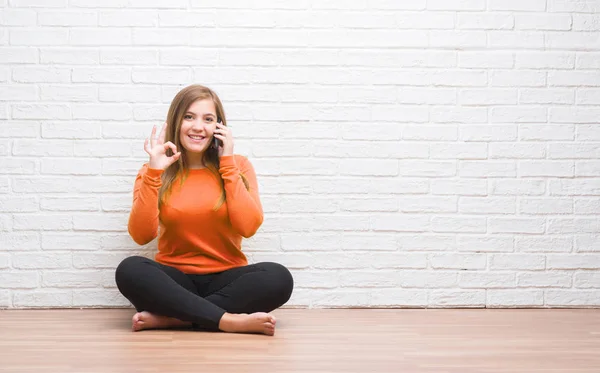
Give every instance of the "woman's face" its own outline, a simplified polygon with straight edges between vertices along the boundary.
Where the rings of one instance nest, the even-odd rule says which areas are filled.
[[[180,130],[180,142],[182,146],[187,152],[196,153],[203,153],[210,146],[213,139],[213,134],[216,128],[217,118],[215,106],[212,100],[208,99],[202,99],[196,101],[190,105],[183,117]]]

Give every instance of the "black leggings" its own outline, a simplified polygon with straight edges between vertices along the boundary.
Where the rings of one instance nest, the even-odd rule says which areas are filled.
[[[195,328],[203,330],[217,331],[220,320],[224,313],[242,313],[269,312],[285,304],[290,298],[293,288],[293,278],[289,271],[280,264],[267,262],[238,267],[218,273],[203,275],[186,274],[177,269],[140,256],[133,256],[125,259],[117,267],[115,275],[116,283],[120,291],[134,306],[138,312],[147,311],[156,314],[175,318],[192,323]]]

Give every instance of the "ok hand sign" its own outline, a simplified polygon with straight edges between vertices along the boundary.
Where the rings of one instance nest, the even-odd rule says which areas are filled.
[[[156,169],[160,169],[164,170],[179,159],[182,152],[178,152],[176,147],[173,143],[169,141],[165,143],[165,135],[167,123],[165,122],[159,135],[156,139],[156,124],[153,128],[151,134],[150,139],[146,138],[144,145],[144,150],[150,155],[149,168]],[[173,153],[172,157],[166,155],[167,149],[171,149]]]

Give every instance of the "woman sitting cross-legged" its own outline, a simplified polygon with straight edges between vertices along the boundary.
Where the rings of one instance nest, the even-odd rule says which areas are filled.
[[[120,292],[138,309],[132,320],[132,330],[191,327],[201,330],[230,332],[274,334],[276,321],[274,316],[269,313],[287,302],[293,291],[293,279],[289,271],[280,264],[266,262],[249,265],[241,249],[242,237],[252,237],[264,221],[254,168],[247,158],[233,154],[232,132],[226,125],[224,109],[218,96],[211,89],[198,85],[192,85],[181,90],[172,101],[165,123],[157,138],[155,125],[143,148],[149,155],[149,162],[143,165],[135,180],[133,200],[128,227],[131,237],[140,245],[146,244],[158,236],[158,252],[154,260],[139,256],[128,257],[119,264],[114,275]]]

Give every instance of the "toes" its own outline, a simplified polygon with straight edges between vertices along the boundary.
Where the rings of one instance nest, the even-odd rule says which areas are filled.
[[[145,329],[145,323],[142,321],[138,321],[135,325],[135,330],[138,331]]]

